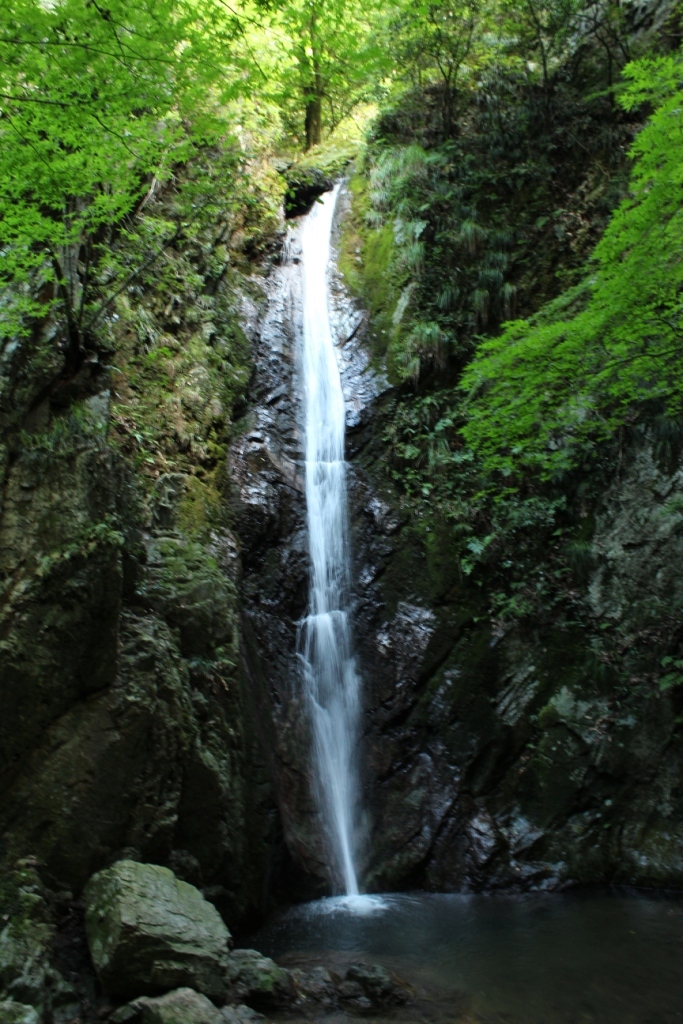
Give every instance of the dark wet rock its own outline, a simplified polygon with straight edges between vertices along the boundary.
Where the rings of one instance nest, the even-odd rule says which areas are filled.
[[[298,1000],[315,1002],[327,1009],[332,1009],[337,1003],[337,987],[335,979],[328,969],[322,966],[318,966],[309,971],[295,970],[291,972],[295,986]]]
[[[115,494],[117,470],[112,453],[91,447],[74,453],[67,459],[47,459],[37,452],[25,452],[13,464],[5,483],[0,521],[0,674],[3,680],[4,708],[0,728],[0,773],[5,773],[38,743],[46,728],[70,707],[110,685],[115,677],[117,632],[123,582],[119,536],[112,525],[117,503]]]
[[[374,1009],[387,1008],[391,1006],[400,1005],[407,1001],[407,993],[404,987],[397,982],[385,968],[377,964],[356,963],[352,965],[346,972],[344,983],[340,988],[340,993],[344,985],[358,985],[371,1004]]]
[[[294,164],[284,172],[287,183],[287,192],[285,198],[285,208],[287,217],[296,217],[307,212],[319,196],[333,187],[334,178],[318,167],[312,166],[301,167]]]
[[[354,1013],[361,1015],[367,1015],[373,1013],[376,1009],[373,1004],[372,1000],[365,994],[362,986],[357,981],[343,981],[338,988],[338,995],[341,1005],[346,1009]]]
[[[419,523],[404,523],[396,539],[371,512],[374,488],[401,521],[401,503],[388,484],[378,439],[392,407],[379,401],[375,422],[361,431],[352,504],[359,600],[356,627],[367,700],[372,829],[367,884],[392,887],[408,884],[440,889],[553,889],[577,882],[620,880],[653,884],[683,885],[680,845],[683,807],[678,796],[683,756],[673,720],[681,703],[676,691],[657,696],[658,658],[676,642],[683,552],[677,502],[683,486],[680,468],[664,469],[647,442],[633,449],[613,483],[603,491],[593,536],[590,571],[584,596],[591,609],[584,623],[571,622],[560,612],[541,623],[491,624],[477,592],[449,561],[446,539],[421,537]]]
[[[238,614],[236,605],[237,545],[229,530],[215,530],[200,542],[180,529],[193,490],[184,473],[161,476],[146,512],[134,478],[118,454],[96,435],[75,438],[64,451],[23,450],[8,464],[0,516],[0,675],[6,688],[5,712],[0,723],[0,833],[4,836],[3,864],[31,854],[40,860],[46,881],[78,893],[92,873],[121,856],[177,865],[201,885],[214,886],[215,900],[237,919],[258,902],[266,873],[274,814],[247,686],[240,668]]]
[[[287,187],[284,199],[285,215],[290,218],[297,217],[308,211],[319,196],[332,188],[335,182],[339,180],[345,168],[357,155],[357,145],[351,142],[343,143],[333,143],[327,142],[322,147],[314,147],[294,163],[276,161],[275,165],[286,181]]]
[[[206,546],[182,536],[158,534],[147,542],[147,572],[138,592],[140,598],[179,632],[181,653],[187,657],[210,657],[217,649],[231,642],[235,617],[235,590],[231,581],[213,558],[207,558]]]
[[[284,263],[273,271],[266,285],[268,303],[253,339],[256,367],[250,394],[252,404],[243,435],[232,444],[230,464],[234,491],[234,518],[242,549],[241,598],[244,610],[247,663],[252,684],[258,700],[283,827],[285,850],[273,878],[277,888],[281,872],[288,874],[283,886],[290,899],[294,886],[301,882],[300,895],[326,889],[329,858],[311,791],[308,724],[301,685],[297,645],[299,624],[307,608],[309,571],[305,513],[299,367],[302,313],[299,235],[296,225],[289,233]],[[336,274],[332,274],[332,319],[344,381],[348,423],[363,423],[374,397],[386,387],[385,381],[372,369],[362,343],[365,324],[364,314],[349,300]]]
[[[168,868],[128,860],[119,862],[91,879],[85,891],[86,911],[85,925],[91,956],[104,990],[109,994],[121,998],[158,993],[176,987],[190,985],[202,993],[221,1000],[225,997],[224,973],[228,962],[230,934],[214,906],[206,901],[196,887],[177,879]]]
[[[252,949],[241,949],[231,952],[224,975],[231,1000],[245,1003],[258,1009],[274,1009],[291,1004],[295,997],[295,989],[290,972],[278,966],[274,961]]]
[[[260,1013],[247,1005],[241,1004],[233,1006],[226,1006],[221,1009],[219,1016],[219,1024],[259,1024],[259,1022],[265,1022],[266,1018]]]

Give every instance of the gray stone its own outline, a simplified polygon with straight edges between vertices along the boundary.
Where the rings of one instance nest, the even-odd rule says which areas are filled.
[[[141,1024],[216,1024],[220,1012],[207,997],[189,988],[179,988],[157,998],[143,997],[135,1002],[139,1008]]]
[[[257,1024],[266,1020],[264,1016],[255,1010],[243,1004],[235,1006],[225,1006],[219,1013],[218,1024]]]
[[[9,1000],[0,1002],[0,1024],[39,1024],[39,1015],[35,1008],[31,1006]]]
[[[120,1007],[108,1017],[108,1024],[128,1024],[139,1019],[140,1015],[140,1009],[136,1002],[132,1002]]]
[[[104,989],[110,995],[126,998],[162,993],[188,984],[206,995],[222,1000],[225,993],[223,974],[227,967],[230,934],[217,911],[195,887],[181,881],[167,868],[130,861],[121,861],[92,877],[85,890],[86,912],[85,924],[92,959]]]
[[[231,998],[240,1000],[257,1008],[274,1008],[286,1005],[294,1000],[294,988],[291,974],[273,961],[254,950],[243,949],[232,952],[225,975],[230,990]]]
[[[382,965],[358,963],[351,966],[346,973],[344,984],[354,984],[360,986],[364,995],[368,998],[375,1009],[405,1003],[407,999],[405,990]]]
[[[357,981],[349,980],[345,980],[340,985],[338,991],[339,997],[345,1009],[349,1010],[361,1015],[366,1015],[373,1012],[374,1006],[372,1002],[365,994],[362,987]]]
[[[319,966],[306,973],[300,970],[292,972],[299,999],[306,1001],[311,1000],[319,1003],[326,1008],[331,1008],[336,1004],[337,992],[336,987],[331,974],[324,966]]]
[[[205,996],[190,988],[182,987],[158,997],[141,997],[116,1010],[108,1019],[108,1024],[258,1024],[265,1021],[265,1017],[255,1010],[243,1004],[228,1006],[219,1009]]]
[[[46,904],[40,892],[40,884],[33,870],[24,868],[19,871],[20,884],[16,891],[16,903],[14,912],[0,932],[0,994],[15,1000],[17,1005],[22,1004],[40,1005],[44,1000],[46,995],[46,985],[57,977],[49,962],[49,950],[55,932],[50,922]]]

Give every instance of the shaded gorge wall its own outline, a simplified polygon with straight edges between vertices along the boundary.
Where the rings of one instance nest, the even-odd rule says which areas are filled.
[[[683,481],[677,459],[662,461],[648,432],[634,436],[619,465],[596,470],[584,571],[567,599],[533,617],[505,621],[490,617],[492,579],[464,575],[447,523],[428,522],[391,480],[390,428],[402,391],[391,387],[363,345],[368,316],[350,298],[333,267],[330,286],[347,404],[347,449],[354,560],[354,630],[358,643],[364,709],[363,770],[365,818],[361,875],[368,890],[420,886],[444,890],[551,889],[577,883],[612,882],[667,886],[681,885],[680,700],[677,689],[660,690],[661,657],[677,646],[681,623],[682,523],[676,498]],[[295,652],[297,623],[305,612],[308,565],[302,488],[297,325],[300,321],[296,232],[292,233],[291,261],[271,278],[271,298],[258,345],[249,427],[232,451],[244,569],[242,591],[250,671],[268,733],[272,775],[282,815],[286,846],[274,883],[281,893],[308,895],[325,890],[325,852],[312,801],[307,726]]]

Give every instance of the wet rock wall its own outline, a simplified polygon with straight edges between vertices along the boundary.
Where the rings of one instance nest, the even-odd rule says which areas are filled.
[[[364,819],[360,860],[368,889],[418,886],[440,890],[549,889],[591,882],[667,886],[682,885],[681,712],[678,684],[661,689],[662,656],[675,658],[681,635],[682,522],[678,497],[683,479],[678,463],[664,467],[647,435],[637,437],[587,513],[594,523],[582,598],[586,615],[561,607],[535,621],[491,622],[487,591],[461,574],[447,535],[428,532],[410,512],[385,471],[387,431],[396,397],[363,349],[364,317],[331,271],[333,315],[347,406],[347,449],[355,582],[354,626],[365,701],[363,749]],[[286,853],[281,864],[282,892],[304,896],[325,890],[325,849],[311,799],[306,724],[296,657],[297,623],[305,612],[308,580],[298,407],[297,352],[301,300],[294,229],[288,258],[271,280],[269,310],[259,337],[250,425],[231,457],[244,560],[243,603],[249,670],[260,697],[262,727],[268,731],[271,768],[283,822]]]

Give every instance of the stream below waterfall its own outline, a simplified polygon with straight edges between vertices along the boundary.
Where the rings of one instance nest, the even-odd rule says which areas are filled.
[[[500,1024],[681,1024],[683,1018],[683,899],[639,893],[589,891],[565,894],[535,894],[518,897],[413,893],[381,896],[382,906],[367,914],[348,911],[341,900],[330,899],[297,906],[276,917],[249,941],[284,965],[306,967],[320,962],[339,969],[356,960],[381,963],[413,987],[412,1004],[392,1013],[395,1020]],[[334,1021],[347,1019],[335,1014]]]

